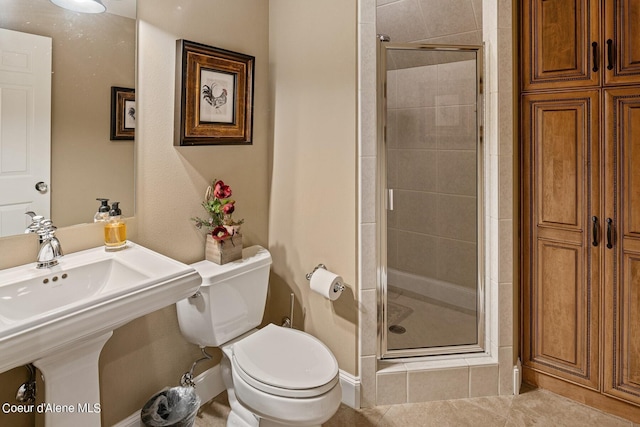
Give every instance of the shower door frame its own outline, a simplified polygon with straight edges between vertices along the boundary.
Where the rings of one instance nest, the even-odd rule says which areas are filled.
[[[386,36],[377,36],[377,79],[376,83],[377,101],[377,153],[376,194],[378,257],[377,298],[377,313],[378,359],[395,359],[442,355],[478,353],[486,353],[485,349],[489,348],[486,332],[485,257],[485,240],[484,226],[485,214],[484,191],[484,161],[483,126],[484,122],[483,53],[483,45],[447,45],[403,43],[391,43]],[[477,344],[401,349],[388,349],[387,303],[387,173],[387,140],[386,135],[387,113],[387,50],[476,52],[476,97],[477,181],[477,296],[476,308]]]

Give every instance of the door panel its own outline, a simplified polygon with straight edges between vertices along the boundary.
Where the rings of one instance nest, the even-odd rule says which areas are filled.
[[[586,306],[580,300],[585,293],[581,286],[584,281],[579,279],[577,272],[581,270],[582,266],[579,247],[573,247],[550,242],[540,241],[538,251],[538,271],[539,283],[537,297],[537,303],[539,316],[537,320],[538,326],[536,337],[538,348],[534,355],[537,362],[542,363],[548,363],[558,366],[562,365],[566,369],[575,370],[580,373],[584,372],[580,355],[584,353],[584,342],[575,338],[585,335],[582,329],[582,322],[577,320],[584,317],[581,308]]]
[[[50,217],[50,191],[38,191],[35,187],[38,182],[50,183],[51,88],[51,38],[2,29],[0,29],[0,236],[12,235],[23,233],[30,219],[24,213],[30,209],[46,217]]]
[[[525,338],[523,348],[524,365],[534,369],[567,379],[593,389],[598,389],[599,331],[599,246],[593,246],[592,216],[599,217],[599,90],[590,90],[563,94],[552,93],[523,96],[522,108],[523,112],[523,220],[530,227],[523,229],[524,264],[530,266],[523,277],[526,304],[523,308]]]
[[[537,204],[540,208],[539,219],[539,225],[562,225],[574,228],[580,227],[579,220],[580,214],[578,210],[582,204],[582,195],[578,193],[578,175],[582,166],[578,160],[583,157],[581,142],[585,139],[581,134],[584,123],[584,116],[582,118],[580,105],[570,105],[565,104],[555,107],[540,109],[539,126],[540,134],[537,152],[536,173],[539,188]],[[569,122],[576,126],[566,126]]]
[[[599,57],[601,51],[600,34],[600,15],[599,0],[524,0],[522,10],[525,17],[522,23],[523,51],[523,69],[522,82],[524,91],[553,88],[596,86],[600,84],[601,65]],[[593,43],[595,43],[596,60],[594,64]]]
[[[459,46],[383,43],[378,41],[378,174],[378,205],[381,277],[379,290],[380,338],[379,356],[384,359],[445,354],[475,353],[483,351],[485,344],[483,313],[484,301],[482,225],[483,152],[481,136],[482,116],[482,48],[478,46]]]
[[[640,0],[608,0],[604,2],[605,12],[605,36],[603,43],[604,60],[606,61],[605,72],[605,85],[614,85],[636,83],[640,83]]]
[[[605,185],[605,201],[606,217],[612,219],[611,248],[605,249],[604,268],[605,276],[604,305],[605,309],[604,328],[605,337],[604,392],[640,405],[640,217],[640,169],[638,165],[640,161],[640,88],[605,90],[605,162],[607,171]]]

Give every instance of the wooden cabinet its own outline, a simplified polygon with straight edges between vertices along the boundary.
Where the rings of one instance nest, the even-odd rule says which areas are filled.
[[[522,8],[522,89],[526,91],[553,89],[593,87],[603,85],[640,84],[640,0],[524,0]]]
[[[599,346],[600,254],[599,247],[591,245],[598,235],[593,236],[593,218],[600,218],[600,207],[599,90],[589,90],[569,93],[529,94],[522,98],[523,124],[522,130],[523,182],[523,226],[529,227],[523,233],[525,278],[523,294],[527,296],[523,309],[525,340],[523,344],[524,361],[527,365],[594,389],[599,389]]]
[[[605,89],[605,161],[607,165],[604,189],[605,240],[604,251],[604,360],[604,378],[603,389],[606,394],[640,404],[640,88]]]
[[[593,48],[597,53],[600,42],[600,13],[599,0],[524,0],[521,12],[524,18],[522,22],[522,84],[525,91],[532,90],[574,87],[599,86],[600,80],[599,67],[593,67]]]
[[[525,380],[640,423],[640,0],[522,0],[521,16],[521,191],[522,360]]]
[[[640,83],[640,0],[604,0],[604,34],[601,45],[603,58],[604,85],[636,84]]]

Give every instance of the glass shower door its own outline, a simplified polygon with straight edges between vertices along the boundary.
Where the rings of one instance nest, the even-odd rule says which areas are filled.
[[[379,144],[379,198],[381,225],[381,287],[380,291],[381,333],[381,358],[482,351],[484,345],[483,318],[482,205],[481,93],[482,48],[478,46],[442,46],[380,43],[379,77],[380,82],[379,113],[381,120]]]

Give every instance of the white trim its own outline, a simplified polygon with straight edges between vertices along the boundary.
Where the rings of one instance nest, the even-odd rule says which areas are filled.
[[[342,390],[342,403],[352,408],[356,409],[360,409],[360,395],[361,381],[359,377],[356,377],[340,369],[339,373],[340,379],[340,383]]]
[[[215,397],[224,392],[226,388],[224,384],[220,365],[218,364],[197,376],[195,379],[197,393],[201,400],[201,405],[205,404]]]
[[[205,404],[225,390],[220,365],[217,365],[198,375],[195,379],[196,387],[196,391],[201,400],[201,405]],[[342,390],[342,403],[350,407],[358,409],[360,406],[360,378],[354,376],[340,369],[339,373]],[[140,420],[140,410],[135,412],[112,427],[144,427]]]
[[[514,367],[513,370],[513,394],[516,396],[520,395],[519,394],[520,389],[522,385],[522,375],[521,377],[522,367],[520,358],[518,358],[517,363]]]

